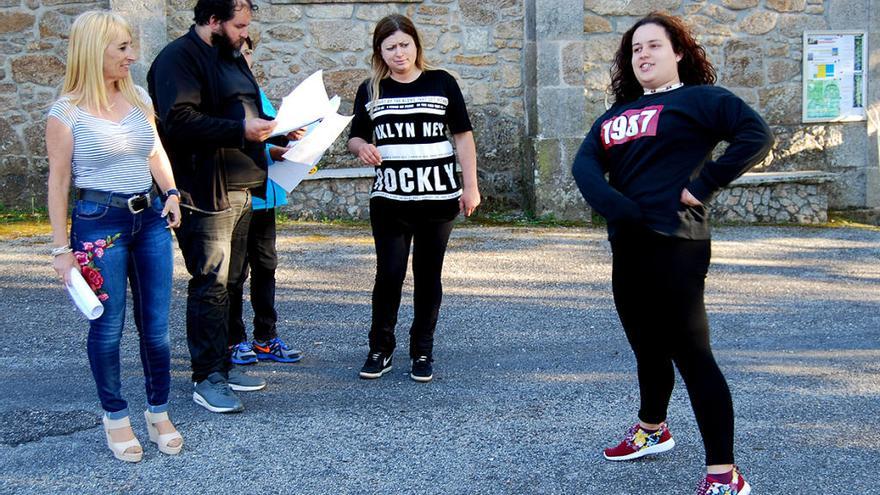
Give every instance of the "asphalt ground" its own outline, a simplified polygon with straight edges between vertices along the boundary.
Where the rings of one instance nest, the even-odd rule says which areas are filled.
[[[411,279],[405,287],[393,372],[374,382],[356,377],[366,355],[374,261],[372,241],[367,228],[296,225],[279,233],[278,305],[281,335],[306,353],[298,364],[258,364],[250,369],[270,382],[266,391],[242,394],[246,409],[242,414],[214,415],[193,403],[184,326],[186,273],[177,250],[171,318],[172,366],[171,415],[185,438],[184,451],[177,457],[162,455],[148,441],[141,411],[145,402],[136,333],[129,316],[123,343],[123,388],[132,410],[135,431],[145,445],[144,461],[133,466],[114,459],[104,443],[99,408],[85,353],[87,323],[67,299],[48,262],[48,235],[0,242],[0,326],[0,493],[84,493],[523,494],[690,494],[702,475],[703,449],[684,386],[677,382],[668,417],[677,445],[669,454],[622,464],[602,460],[601,448],[615,444],[634,419],[639,404],[634,361],[614,311],[610,287],[610,254],[603,230],[460,227],[453,232],[444,272],[445,297],[436,337],[434,382],[422,385],[408,379],[407,330],[411,317]],[[880,236],[877,230],[755,227],[716,228],[707,293],[714,351],[732,389],[736,414],[736,456],[756,494],[820,493],[845,495],[880,494],[875,472],[880,453],[876,430],[880,389]]]

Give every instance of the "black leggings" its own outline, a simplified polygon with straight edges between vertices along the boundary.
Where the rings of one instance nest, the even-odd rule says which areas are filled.
[[[371,205],[371,223],[377,257],[377,269],[372,298],[372,323],[369,335],[370,352],[392,353],[396,345],[394,330],[397,322],[403,283],[406,275],[410,246],[413,245],[413,294],[414,316],[410,332],[410,357],[432,356],[434,331],[437,323],[442,297],[441,271],[447,244],[453,225],[453,220],[432,221],[412,218],[408,215],[398,214],[391,208],[377,208]]]
[[[704,443],[707,465],[734,463],[733,446],[734,424],[732,400],[726,381],[714,359],[710,346],[708,322],[704,304],[704,284],[710,260],[710,240],[689,240],[661,235],[643,228],[629,228],[616,234],[611,242],[613,254],[613,292],[618,314],[636,358],[641,401],[639,418],[646,423],[660,423],[666,420],[667,409],[674,383],[673,362],[678,369],[686,386]]]
[[[268,341],[278,336],[276,328],[277,314],[275,307],[275,297],[276,283],[275,276],[277,265],[275,208],[253,210],[248,232],[246,252],[246,260],[242,267],[241,275],[237,279],[237,283],[228,287],[229,301],[229,333],[228,344],[231,346],[247,340],[246,326],[243,320],[243,287],[250,274],[250,298],[254,314],[253,333],[255,340]]]

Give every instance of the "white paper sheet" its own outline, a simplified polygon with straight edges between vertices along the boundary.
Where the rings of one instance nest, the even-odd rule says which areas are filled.
[[[294,144],[292,148],[283,155],[285,159],[292,162],[312,165],[316,164],[325,151],[329,148],[346,127],[353,117],[333,113],[328,115],[310,132],[300,140]]]
[[[328,115],[300,140],[294,143],[293,147],[283,155],[284,161],[276,163],[269,167],[269,178],[280,185],[288,192],[292,191],[315,167],[326,151],[345,129],[353,117],[340,115],[334,112]]]
[[[285,160],[275,163],[269,167],[269,178],[273,181],[277,183],[289,193],[295,188],[309,175],[315,172],[318,168],[313,165],[296,163]]]
[[[66,286],[69,294],[77,308],[89,319],[92,320],[99,318],[104,312],[104,307],[82,276],[79,270],[75,268],[71,268],[70,279],[70,284]]]
[[[277,124],[271,136],[285,135],[290,132],[307,126],[338,110],[341,102],[339,97],[328,98],[322,77],[324,71],[318,70],[303,81],[287,96],[283,98],[275,120]]]

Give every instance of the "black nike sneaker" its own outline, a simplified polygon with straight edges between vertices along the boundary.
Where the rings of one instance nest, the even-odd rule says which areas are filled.
[[[417,358],[412,360],[412,367],[410,376],[412,380],[420,382],[429,382],[433,379],[432,359],[427,356],[420,356]]]
[[[393,355],[380,352],[370,352],[359,374],[360,378],[369,379],[375,379],[379,378],[388,372],[392,370],[392,359]]]

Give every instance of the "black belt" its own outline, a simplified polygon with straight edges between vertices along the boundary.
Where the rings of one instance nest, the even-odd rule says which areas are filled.
[[[152,200],[159,196],[155,187],[146,193],[132,194],[117,193],[88,189],[78,189],[77,195],[77,199],[99,203],[107,204],[114,207],[127,208],[131,213],[136,214],[140,213],[150,206]]]

